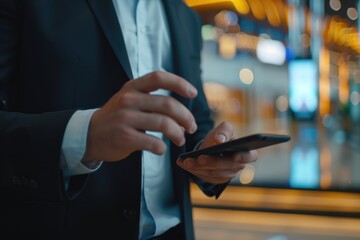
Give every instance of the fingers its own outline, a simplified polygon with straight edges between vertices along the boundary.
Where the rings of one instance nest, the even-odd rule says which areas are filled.
[[[215,139],[217,143],[222,143],[231,140],[233,136],[233,128],[232,126],[229,122],[225,121],[220,124],[214,129],[214,139]]]
[[[231,140],[233,137],[233,128],[231,124],[229,122],[225,121],[224,121],[215,128],[211,130],[205,138],[203,143],[200,148],[203,148],[211,146]]]
[[[231,156],[227,157],[216,157],[208,155],[202,155],[197,158],[198,159],[190,158],[183,160],[183,165],[190,168],[197,169],[204,169],[221,170],[225,170],[238,169],[245,165],[256,161],[258,157],[257,151],[255,150],[245,153],[237,153]]]
[[[150,131],[161,132],[178,146],[182,146],[185,142],[184,130],[181,126],[170,117],[161,114],[142,112],[128,111],[121,116],[122,120],[128,122],[128,124],[131,129],[135,129],[145,131]]]
[[[223,183],[228,181],[234,177],[240,170],[244,169],[247,164],[257,161],[258,155],[257,150],[254,150],[246,153],[237,153],[231,156],[223,157],[216,157],[207,155],[203,155],[197,158],[198,159],[190,158],[186,159],[183,161],[178,160],[178,165],[184,169],[190,172],[200,178],[208,182],[216,184]]]
[[[145,93],[148,93],[160,89],[165,89],[176,93],[184,97],[190,98],[194,98],[197,94],[197,89],[184,79],[174,74],[167,72],[157,71],[148,74],[138,79],[131,82],[135,90]]]
[[[134,130],[133,136],[136,137],[137,141],[134,141],[134,143],[133,147],[134,147],[133,151],[143,151],[141,150],[149,151],[155,154],[160,155],[164,154],[166,150],[166,145],[162,140],[150,135],[143,133],[135,131]]]
[[[187,133],[191,134],[195,132],[197,128],[195,120],[191,112],[182,104],[172,97],[169,96],[153,95],[147,93],[159,89],[165,89],[176,93],[188,98],[196,97],[197,93],[197,89],[184,79],[178,76],[168,72],[156,71],[134,80],[130,81],[120,90],[115,99],[116,104],[118,109],[131,109],[136,110],[139,112],[149,112],[161,114],[171,118],[182,127],[184,128]]]
[[[150,92],[160,89],[168,90],[187,98],[194,98],[197,94],[197,90],[188,82],[182,78],[173,74],[166,72],[157,71],[134,80],[128,81],[105,105],[95,112],[90,122],[86,151],[84,158],[86,160],[101,160],[114,161],[125,158],[134,151],[141,150],[146,150],[158,154],[164,153],[166,146],[162,140],[146,134],[145,131],[154,131],[161,132],[177,145],[183,145],[185,141],[183,129],[190,134],[195,132],[197,128],[195,120],[191,112],[183,106],[180,102],[169,96],[150,95]]]
[[[136,108],[141,112],[161,114],[163,118],[154,114],[153,116],[157,116],[156,119],[158,123],[154,122],[154,120],[146,119],[150,122],[143,122],[143,126],[145,127],[149,125],[150,129],[147,130],[154,130],[154,126],[150,126],[150,123],[153,123],[159,126],[163,125],[165,127],[164,131],[160,128],[156,128],[156,131],[160,131],[165,133],[169,131],[168,127],[170,127],[167,120],[163,120],[169,118],[178,126],[171,125],[177,128],[184,127],[185,131],[191,134],[196,131],[197,127],[194,117],[190,111],[183,105],[175,99],[171,97],[167,96],[153,95],[145,94],[141,94],[136,101],[131,101],[127,107]],[[141,128],[146,131],[146,128]]]
[[[247,152],[235,153],[235,154],[231,156],[219,157],[215,157],[208,155],[203,155],[199,157],[196,161],[196,165],[201,168],[216,169],[226,170],[227,169],[235,169],[242,165],[254,162],[257,160],[257,151],[249,151],[251,152]]]
[[[228,170],[224,171],[206,170],[196,170],[192,173],[195,175],[200,178],[205,180],[206,182],[215,184],[219,184],[227,182],[236,177],[236,176],[239,171]],[[245,169],[245,165],[240,169],[241,171],[244,167]]]

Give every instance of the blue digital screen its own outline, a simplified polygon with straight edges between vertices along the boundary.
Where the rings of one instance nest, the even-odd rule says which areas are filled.
[[[319,188],[320,182],[320,174],[319,157],[319,153],[317,148],[313,146],[309,147],[301,146],[297,146],[292,150],[291,157],[291,167],[289,183],[292,188],[315,189]]]
[[[309,118],[313,116],[316,111],[318,107],[318,72],[316,63],[311,59],[295,59],[290,61],[288,65],[289,81],[289,104],[291,110],[297,118]]]

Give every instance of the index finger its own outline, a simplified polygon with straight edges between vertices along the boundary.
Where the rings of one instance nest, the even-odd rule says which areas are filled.
[[[160,71],[155,71],[137,79],[132,81],[134,89],[141,92],[148,93],[159,89],[163,89],[171,91],[176,93],[184,97],[190,98],[194,98],[197,94],[197,90],[194,86],[184,79],[174,74],[168,72]]]

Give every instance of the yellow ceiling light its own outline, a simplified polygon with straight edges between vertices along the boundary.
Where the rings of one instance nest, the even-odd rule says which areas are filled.
[[[205,5],[214,4],[224,3],[228,2],[232,2],[232,0],[184,0],[185,3],[190,7],[196,7]]]
[[[240,14],[245,15],[249,13],[250,12],[250,8],[246,0],[185,0],[185,3],[190,7],[194,7],[206,5],[215,4],[219,4],[232,3],[234,7]]]
[[[275,27],[279,27],[281,23],[281,20],[280,15],[276,6],[273,0],[269,0],[267,1],[263,1],[264,7],[268,20],[270,24],[271,25]]]
[[[232,0],[232,2],[234,5],[234,6],[236,9],[240,14],[245,15],[249,13],[250,12],[250,8],[246,0]]]
[[[249,4],[252,12],[255,18],[259,20],[264,20],[266,17],[266,15],[264,7],[260,0],[249,0]]]
[[[274,3],[277,9],[278,15],[279,13],[280,21],[281,21],[283,26],[287,27],[288,25],[288,5],[286,4],[281,0],[275,0]]]

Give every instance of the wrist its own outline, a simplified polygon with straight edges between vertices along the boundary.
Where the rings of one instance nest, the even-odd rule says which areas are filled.
[[[99,112],[97,109],[92,115],[88,125],[87,134],[85,151],[83,157],[81,161],[84,165],[95,165],[99,163],[100,161],[96,158],[94,148],[95,145],[96,147],[96,144],[94,144],[94,139],[96,139],[96,137],[92,135],[94,135],[94,126]]]

